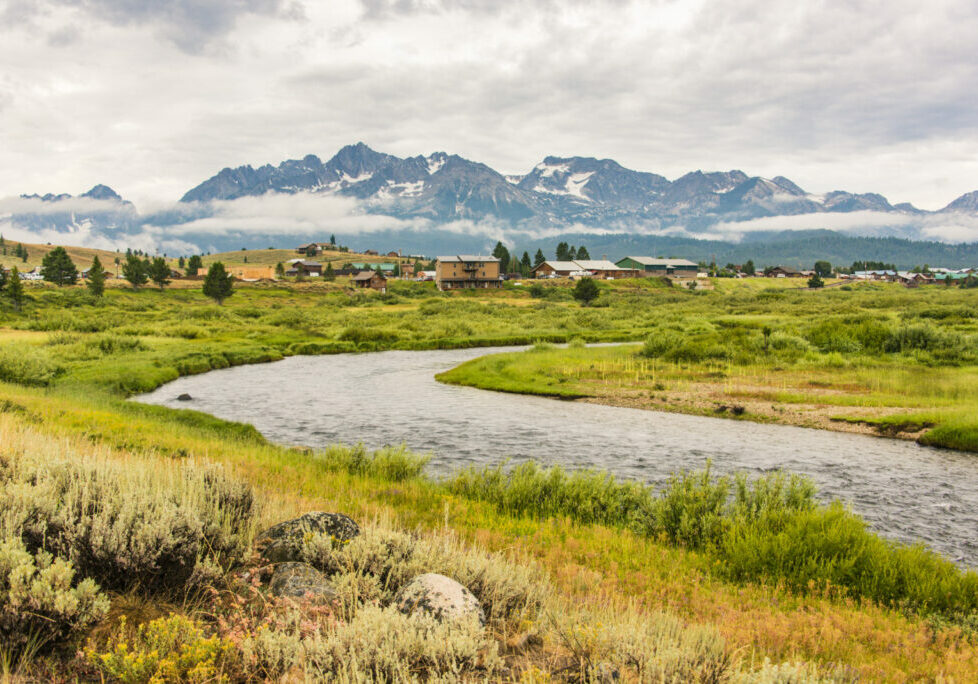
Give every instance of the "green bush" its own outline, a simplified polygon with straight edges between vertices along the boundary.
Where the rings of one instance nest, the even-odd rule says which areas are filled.
[[[46,386],[63,373],[64,368],[51,359],[47,353],[25,346],[15,349],[8,347],[0,349],[0,381],[30,386]]]
[[[228,662],[234,655],[233,645],[230,641],[213,636],[206,636],[201,626],[185,616],[172,614],[141,625],[133,632],[127,629],[124,616],[117,632],[110,640],[107,651],[100,652],[90,645],[84,652],[87,661],[105,677],[128,684],[149,684],[153,682],[209,682],[226,681],[224,671]]]
[[[420,477],[431,456],[415,454],[404,446],[383,448],[371,453],[361,444],[353,447],[334,446],[311,456],[326,468],[333,471],[344,471],[352,475],[360,475],[380,478],[392,482],[399,482]]]
[[[530,462],[506,472],[499,468],[471,469],[456,475],[447,485],[454,494],[488,502],[504,513],[548,518],[566,516],[581,522],[626,527],[639,534],[663,538],[674,544],[705,552],[717,562],[717,572],[736,581],[783,581],[800,592],[832,586],[848,595],[923,612],[959,613],[978,610],[978,573],[960,571],[954,564],[923,548],[886,541],[868,529],[864,521],[837,503],[826,506],[817,503],[815,487],[808,478],[772,473],[751,481],[744,475],[714,478],[709,470],[675,474],[660,493],[634,482],[619,482],[609,475],[592,472],[569,474],[558,468],[542,469]]]
[[[108,612],[109,602],[93,580],[87,578],[75,583],[75,567],[66,560],[53,558],[51,554],[44,551],[29,552],[19,538],[7,535],[0,542],[0,649],[19,653],[23,649],[35,649],[61,641],[100,620]]]

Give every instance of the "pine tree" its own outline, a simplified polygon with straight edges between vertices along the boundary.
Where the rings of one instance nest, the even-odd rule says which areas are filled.
[[[122,273],[124,278],[132,285],[133,289],[138,289],[138,287],[146,283],[148,279],[144,262],[133,253],[129,251],[125,262],[122,266]]]
[[[275,269],[275,273],[276,277],[280,278],[285,277],[285,270],[284,266],[282,262],[277,262]]]
[[[147,274],[151,281],[159,287],[161,291],[170,283],[170,269],[165,259],[156,256],[150,264],[147,270]]]
[[[25,297],[23,285],[19,276],[19,272],[16,266],[13,266],[10,276],[5,288],[5,293],[7,297],[11,302],[16,311],[20,311],[24,301]]]
[[[493,250],[492,256],[500,260],[500,269],[503,270],[509,268],[510,256],[508,249],[498,240],[497,244]]]
[[[568,255],[569,251],[569,247],[568,243],[564,242],[559,242],[556,248],[555,255],[557,261],[565,261],[569,260]]]
[[[183,256],[180,256],[178,260],[178,268],[182,270],[185,268],[185,260]]]
[[[97,255],[96,255],[89,270],[86,284],[89,291],[94,297],[100,297],[104,295],[106,275],[105,272]]]
[[[202,258],[198,255],[192,255],[188,260],[186,266],[186,276],[193,277],[198,275],[199,270],[203,268]]]
[[[330,244],[331,246],[335,246],[336,244],[336,239],[335,235],[331,235],[330,238]]]
[[[577,250],[576,259],[579,260],[590,260],[591,258],[588,251],[585,246],[581,245]]]
[[[598,296],[600,292],[596,283],[589,277],[583,277],[577,283],[572,293],[573,297],[577,300],[581,302],[582,306],[586,306]]]
[[[60,287],[64,285],[74,285],[78,278],[78,271],[64,247],[59,246],[51,250],[42,260],[41,274],[46,281],[51,282]]]
[[[7,284],[8,280],[8,275],[6,270],[0,265],[0,293],[2,293]]]
[[[534,257],[534,262],[533,266],[536,267],[545,262],[546,260],[545,256],[542,251],[542,249],[538,249]]]
[[[233,295],[233,277],[226,270],[224,266],[221,262],[214,262],[209,268],[203,284],[203,293],[216,301],[218,305],[222,305],[224,300]]]
[[[521,273],[525,276],[529,274],[532,269],[532,263],[529,255],[527,251],[524,251],[520,263],[520,269]]]
[[[573,261],[578,258],[576,250],[573,245],[568,248],[567,253],[566,259],[569,261]]]
[[[326,268],[324,274],[324,278],[328,281],[333,281],[335,278],[334,270],[331,262],[327,262]],[[278,265],[281,266],[281,264]],[[283,271],[284,274],[284,268]]]

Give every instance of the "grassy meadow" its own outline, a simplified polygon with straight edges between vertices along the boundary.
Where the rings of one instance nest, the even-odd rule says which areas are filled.
[[[853,402],[833,404],[840,418],[854,418],[860,380],[894,401],[903,387],[930,377],[918,394],[904,392],[895,409],[942,429],[967,398],[978,304],[974,291],[868,285],[811,292],[790,283],[719,284],[714,292],[683,292],[656,281],[605,283],[595,305],[581,308],[561,284],[510,286],[494,292],[438,294],[431,284],[394,282],[387,295],[348,290],[338,281],[241,286],[220,308],[195,289],[112,288],[99,300],[80,289],[30,284],[23,312],[0,305],[0,592],[22,611],[0,609],[0,676],[149,682],[152,676],[189,681],[440,677],[445,680],[593,681],[615,671],[626,681],[978,680],[976,577],[921,549],[888,545],[841,508],[815,506],[809,484],[785,476],[753,483],[680,473],[663,493],[605,476],[534,469],[465,471],[442,483],[423,476],[424,457],[394,448],[371,454],[353,445],[311,451],[267,443],[253,428],[190,411],[137,404],[125,399],[186,374],[304,354],[582,341],[633,341],[630,347],[549,349],[477,361],[465,382],[513,368],[513,391],[527,391],[528,379],[549,372],[556,394],[585,395],[574,385],[647,382],[657,396],[706,373],[732,393],[764,378],[787,398],[805,376],[812,394],[850,393]],[[353,548],[337,551],[325,540],[311,540],[304,554],[341,589],[341,609],[305,612],[261,597],[235,570],[262,571],[250,548],[257,530],[308,510],[341,511],[360,521],[366,532]],[[394,569],[451,573],[473,584],[490,617],[488,631],[446,633],[435,625],[406,621],[388,608],[392,594],[405,579]],[[44,591],[36,595],[10,581],[12,567]],[[967,414],[956,431],[968,435]]]
[[[438,376],[441,381],[493,390],[589,400],[609,404],[916,439],[924,444],[978,452],[978,298],[967,290],[939,288],[913,291],[868,284],[849,291],[800,292],[761,290],[745,301],[735,289],[716,299],[693,299],[682,309],[658,308],[659,317],[643,344],[609,348],[586,348],[580,343],[561,348],[541,344],[526,352],[480,357]]]

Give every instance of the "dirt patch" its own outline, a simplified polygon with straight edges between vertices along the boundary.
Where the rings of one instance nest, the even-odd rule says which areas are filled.
[[[585,397],[579,400],[589,403],[753,421],[910,440],[915,440],[933,425],[911,423],[882,426],[874,421],[886,416],[905,412],[906,408],[872,407],[841,407],[836,405],[813,403],[787,403],[774,401],[768,396],[752,397],[750,391],[736,391],[732,396],[727,387],[711,383],[696,383],[683,390],[666,390],[653,392],[622,389],[609,394]],[[757,388],[768,393],[771,388]],[[843,411],[846,418],[839,418]]]

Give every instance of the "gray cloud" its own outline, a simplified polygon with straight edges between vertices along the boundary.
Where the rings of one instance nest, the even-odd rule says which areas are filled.
[[[232,30],[239,19],[249,15],[282,16],[298,17],[301,13],[301,6],[287,0],[72,0],[51,0],[52,4],[75,8],[116,25],[151,24],[158,26],[163,35],[185,51],[196,53],[215,40],[219,39]]]
[[[344,144],[363,139],[379,150],[408,156],[441,149],[487,163],[503,173],[525,173],[546,154],[612,157],[626,166],[676,177],[690,170],[741,168],[749,174],[787,176],[809,191],[872,191],[934,209],[978,185],[978,113],[972,87],[978,80],[978,7],[967,0],[935,0],[925,6],[909,0],[854,0],[844,3],[772,3],[755,0],[618,0],[518,2],[483,0],[339,0],[306,4],[298,22],[295,5],[276,0],[138,2],[134,0],[0,0],[6,58],[0,88],[0,125],[6,136],[0,154],[0,195],[107,183],[140,204],[170,201],[226,165],[272,163],[313,153],[327,157]],[[35,40],[39,33],[56,42],[76,36],[70,50]]]

